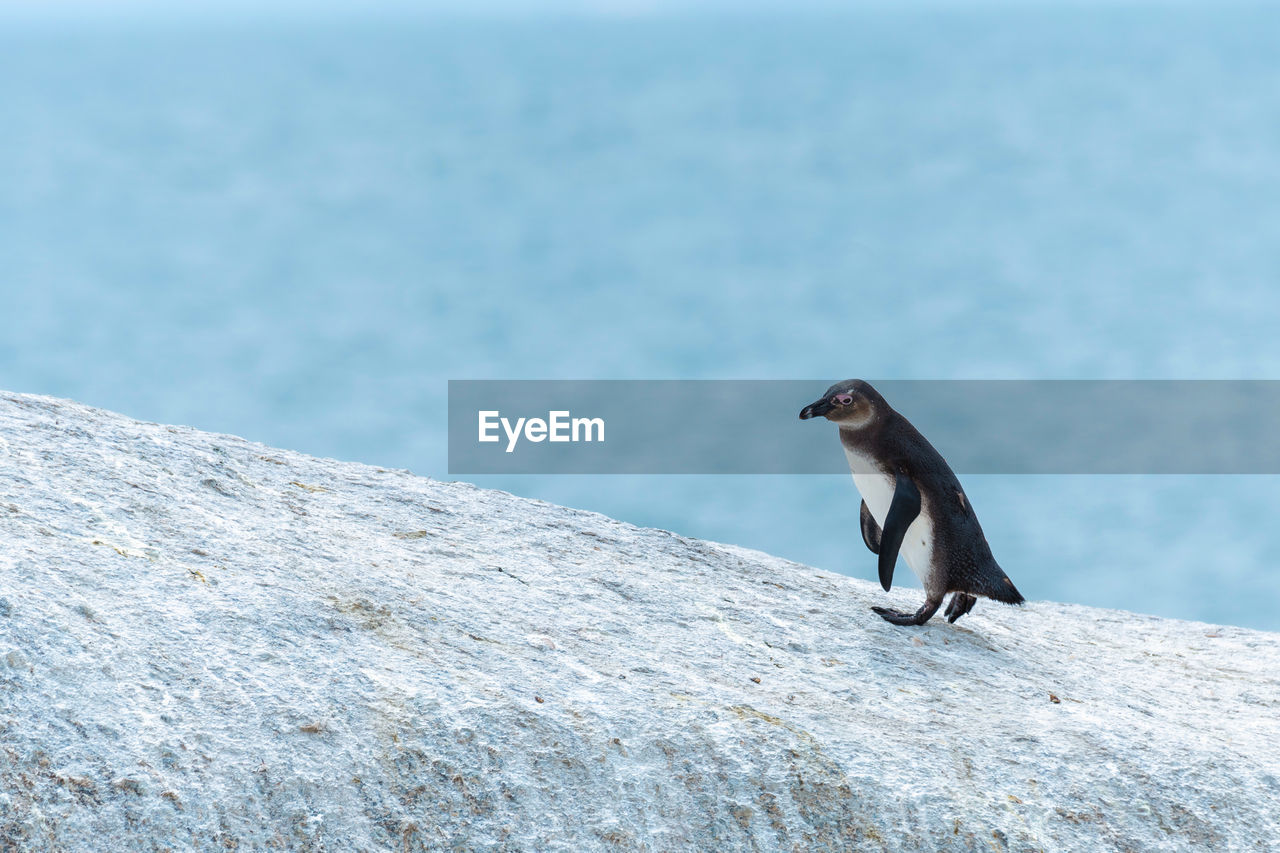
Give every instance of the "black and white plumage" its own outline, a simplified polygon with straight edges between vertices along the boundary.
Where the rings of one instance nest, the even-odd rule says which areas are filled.
[[[935,448],[869,384],[859,379],[834,384],[822,398],[801,410],[801,420],[822,416],[836,423],[856,487],[862,497],[860,524],[863,541],[878,558],[880,582],[889,591],[897,558],[900,554],[923,584],[927,600],[913,615],[876,606],[873,610],[889,622],[901,625],[920,625],[928,621],[941,606],[946,594],[953,593],[945,613],[950,623],[972,610],[978,596],[1018,605],[1025,600],[995,560],[977,518],[955,474]]]

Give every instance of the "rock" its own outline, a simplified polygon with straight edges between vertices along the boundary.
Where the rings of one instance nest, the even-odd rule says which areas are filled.
[[[1280,635],[1043,602],[1016,609],[984,601],[955,627],[937,619],[921,629],[894,628],[867,611],[873,603],[914,610],[920,597],[727,545],[707,543],[489,490],[277,450],[227,436],[144,423],[62,400],[0,394],[0,507],[0,594],[8,667],[0,669],[0,849],[93,851],[186,849],[517,850],[929,850],[1268,849],[1280,833]]]

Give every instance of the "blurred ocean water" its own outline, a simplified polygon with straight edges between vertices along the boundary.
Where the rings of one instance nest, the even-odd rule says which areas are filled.
[[[815,378],[815,395],[837,378],[1280,378],[1280,13],[1264,8],[1093,7],[738,17],[182,25],[143,27],[9,26],[0,31],[0,388],[66,396],[150,420],[185,423],[311,452],[444,476],[447,378]],[[998,558],[1026,595],[1280,630],[1280,481],[1272,477],[985,477],[965,481]],[[841,477],[522,477],[481,483],[871,578],[875,567],[860,541],[853,484]],[[691,413],[691,428],[724,428],[752,413],[749,399],[736,411]]]

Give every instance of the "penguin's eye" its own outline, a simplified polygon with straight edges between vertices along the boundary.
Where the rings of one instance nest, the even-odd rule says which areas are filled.
[[[833,403],[840,406],[845,406],[850,405],[853,401],[852,395],[847,394],[837,394],[832,399]]]

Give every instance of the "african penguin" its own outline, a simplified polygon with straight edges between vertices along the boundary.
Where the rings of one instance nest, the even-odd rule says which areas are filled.
[[[871,609],[891,623],[899,625],[922,625],[939,609],[947,593],[954,593],[944,613],[951,623],[970,611],[979,595],[1010,604],[1021,604],[1025,600],[995,560],[975,514],[953,471],[933,446],[866,381],[850,380],[834,384],[823,396],[800,412],[800,420],[822,416],[836,423],[856,488],[861,496],[861,532],[866,546],[878,556],[879,578],[886,592],[890,589],[897,556],[900,552],[925,589],[926,601],[913,615],[877,606]]]

